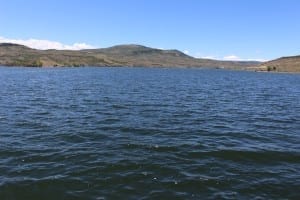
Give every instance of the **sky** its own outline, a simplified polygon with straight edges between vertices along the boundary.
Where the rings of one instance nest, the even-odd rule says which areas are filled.
[[[294,0],[8,0],[0,0],[0,42],[11,42],[23,44],[38,49],[69,49],[102,48],[122,44],[139,44],[155,48],[166,49],[177,49],[195,57],[228,60],[269,60],[284,56],[300,55],[300,0]]]

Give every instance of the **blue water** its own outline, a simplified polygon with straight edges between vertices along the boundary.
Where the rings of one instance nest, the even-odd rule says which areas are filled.
[[[32,200],[87,199],[300,199],[300,74],[284,74],[192,69],[120,68],[16,68],[0,67],[0,200],[28,199]]]

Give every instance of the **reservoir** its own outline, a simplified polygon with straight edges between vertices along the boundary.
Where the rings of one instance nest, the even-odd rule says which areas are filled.
[[[27,199],[35,200],[86,199],[252,199],[300,199],[300,74],[262,73],[204,69],[150,68],[130,68],[126,67],[106,68],[87,67],[73,68],[30,68],[0,67],[0,200]]]

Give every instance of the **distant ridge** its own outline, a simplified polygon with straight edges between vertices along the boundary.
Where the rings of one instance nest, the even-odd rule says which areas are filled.
[[[57,66],[108,66],[115,67],[113,66],[152,67],[201,67],[214,68],[237,69],[251,69],[251,67],[256,66],[261,63],[257,62],[229,61],[222,61],[207,59],[197,59],[183,53],[183,52],[176,50],[165,50],[147,47],[145,46],[133,44],[123,45],[119,45],[107,48],[79,50],[41,50],[33,49],[21,45],[6,43],[2,43],[0,46],[0,65],[5,66],[32,66],[36,67]]]
[[[112,54],[131,55],[148,54],[155,53],[168,54],[172,54],[175,56],[181,56],[188,57],[192,58],[192,57],[187,55],[180,51],[176,50],[165,50],[152,48],[140,45],[133,44],[130,44],[126,45],[118,45],[106,48],[90,50],[87,51],[92,51],[99,52],[107,54]]]
[[[26,47],[26,46],[18,44],[10,43],[0,43],[0,47]],[[29,48],[28,46],[27,48]]]

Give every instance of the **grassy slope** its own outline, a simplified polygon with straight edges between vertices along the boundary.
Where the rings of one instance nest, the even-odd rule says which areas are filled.
[[[292,57],[283,57],[278,59],[263,63],[261,65],[257,68],[263,71],[268,71],[287,72],[295,72],[299,73],[300,71],[300,56],[294,56]]]
[[[157,66],[166,67],[205,67],[239,69],[247,69],[252,66],[259,64],[256,62],[243,62],[221,61],[205,59],[197,59],[189,56],[177,50],[163,50],[150,48],[138,45],[121,45],[108,48],[76,51],[48,50],[38,50],[29,48],[21,45],[11,44],[0,44],[0,65],[13,66],[149,66],[153,67]]]

